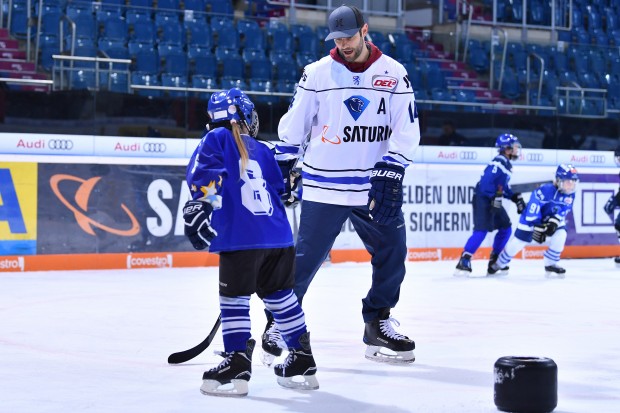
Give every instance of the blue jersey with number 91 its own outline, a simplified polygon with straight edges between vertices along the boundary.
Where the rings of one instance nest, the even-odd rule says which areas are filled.
[[[221,208],[214,210],[211,224],[218,234],[211,244],[209,251],[214,252],[288,247],[293,245],[293,236],[284,206],[279,195],[284,189],[283,179],[278,165],[271,149],[248,135],[241,135],[249,154],[249,158],[245,170],[241,172],[241,157],[231,130],[221,127],[208,132],[203,138],[192,155],[186,171],[186,179],[192,198],[210,200],[221,198]],[[220,201],[211,203],[216,209]]]

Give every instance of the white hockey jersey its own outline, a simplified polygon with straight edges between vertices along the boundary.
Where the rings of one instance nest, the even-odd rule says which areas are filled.
[[[387,55],[382,55],[362,73],[350,72],[347,67],[328,56],[306,66],[287,112],[280,120],[278,132],[281,141],[278,145],[279,158],[294,156],[302,157],[303,199],[312,201],[351,206],[366,205],[368,201],[369,175],[376,162],[383,160],[405,166],[411,163],[420,140],[420,132],[413,90],[405,68]]]

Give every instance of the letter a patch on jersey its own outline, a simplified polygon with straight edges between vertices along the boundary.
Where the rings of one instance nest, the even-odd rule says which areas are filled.
[[[362,96],[352,96],[343,102],[347,108],[352,117],[356,120],[356,122],[368,105],[369,101]]]

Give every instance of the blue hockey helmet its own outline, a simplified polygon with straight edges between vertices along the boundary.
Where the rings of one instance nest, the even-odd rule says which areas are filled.
[[[247,128],[251,136],[256,137],[258,133],[258,129],[259,123],[258,116],[253,103],[244,92],[237,88],[231,88],[230,90],[217,92],[211,95],[208,104],[207,110],[212,122],[217,123],[228,121],[237,121]]]
[[[558,189],[563,193],[567,194],[571,194],[575,192],[577,183],[579,181],[579,177],[576,169],[573,165],[569,164],[562,164],[557,167],[555,178],[555,184]]]
[[[498,149],[500,153],[505,154],[506,149],[513,149],[509,157],[512,161],[518,159],[520,155],[521,145],[517,137],[509,133],[505,133],[497,136],[495,145]]]

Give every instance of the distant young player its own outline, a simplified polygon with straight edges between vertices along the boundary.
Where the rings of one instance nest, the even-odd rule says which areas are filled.
[[[579,179],[576,168],[569,164],[562,164],[557,167],[554,183],[545,183],[532,192],[525,211],[521,216],[514,235],[508,242],[495,263],[489,268],[489,275],[494,275],[509,264],[513,257],[526,245],[534,241],[541,244],[548,243],[548,248],[544,254],[544,263],[547,278],[564,278],[566,270],[558,265],[567,237],[565,222],[566,217],[573,208],[576,188]]]
[[[614,222],[614,226],[620,242],[620,214],[614,218],[613,215],[616,208],[620,207],[620,187],[617,192],[609,198],[604,207],[605,212],[610,215]],[[620,146],[614,152],[614,157],[616,165],[620,166]],[[620,256],[614,258],[614,261],[617,267],[620,267]]]
[[[208,103],[209,129],[194,152],[187,167],[186,178],[192,198],[184,207],[185,233],[196,250],[206,249],[219,254],[219,294],[225,361],[204,373],[201,392],[209,395],[246,396],[252,371],[251,362],[255,341],[251,337],[249,306],[251,294],[257,293],[273,316],[280,332],[289,349],[289,353],[283,364],[276,365],[274,369],[279,385],[299,389],[317,389],[318,385],[315,375],[317,369],[312,353],[303,311],[293,291],[295,254],[292,232],[280,196],[284,190],[282,175],[271,150],[265,145],[255,139],[258,131],[258,117],[250,99],[238,88],[212,94]]]
[[[503,199],[510,199],[516,204],[518,214],[522,213],[525,203],[520,193],[513,193],[509,184],[512,174],[512,161],[518,159],[521,151],[521,144],[516,136],[506,133],[497,137],[495,145],[498,149],[498,155],[488,164],[475,188],[472,202],[474,226],[473,233],[466,243],[460,259],[456,266],[454,276],[466,276],[472,273],[471,259],[486,237],[488,233],[497,230],[494,240],[488,268],[496,261],[499,254],[506,244],[512,232],[512,225],[509,217],[503,206]],[[504,272],[509,268],[502,268]]]

